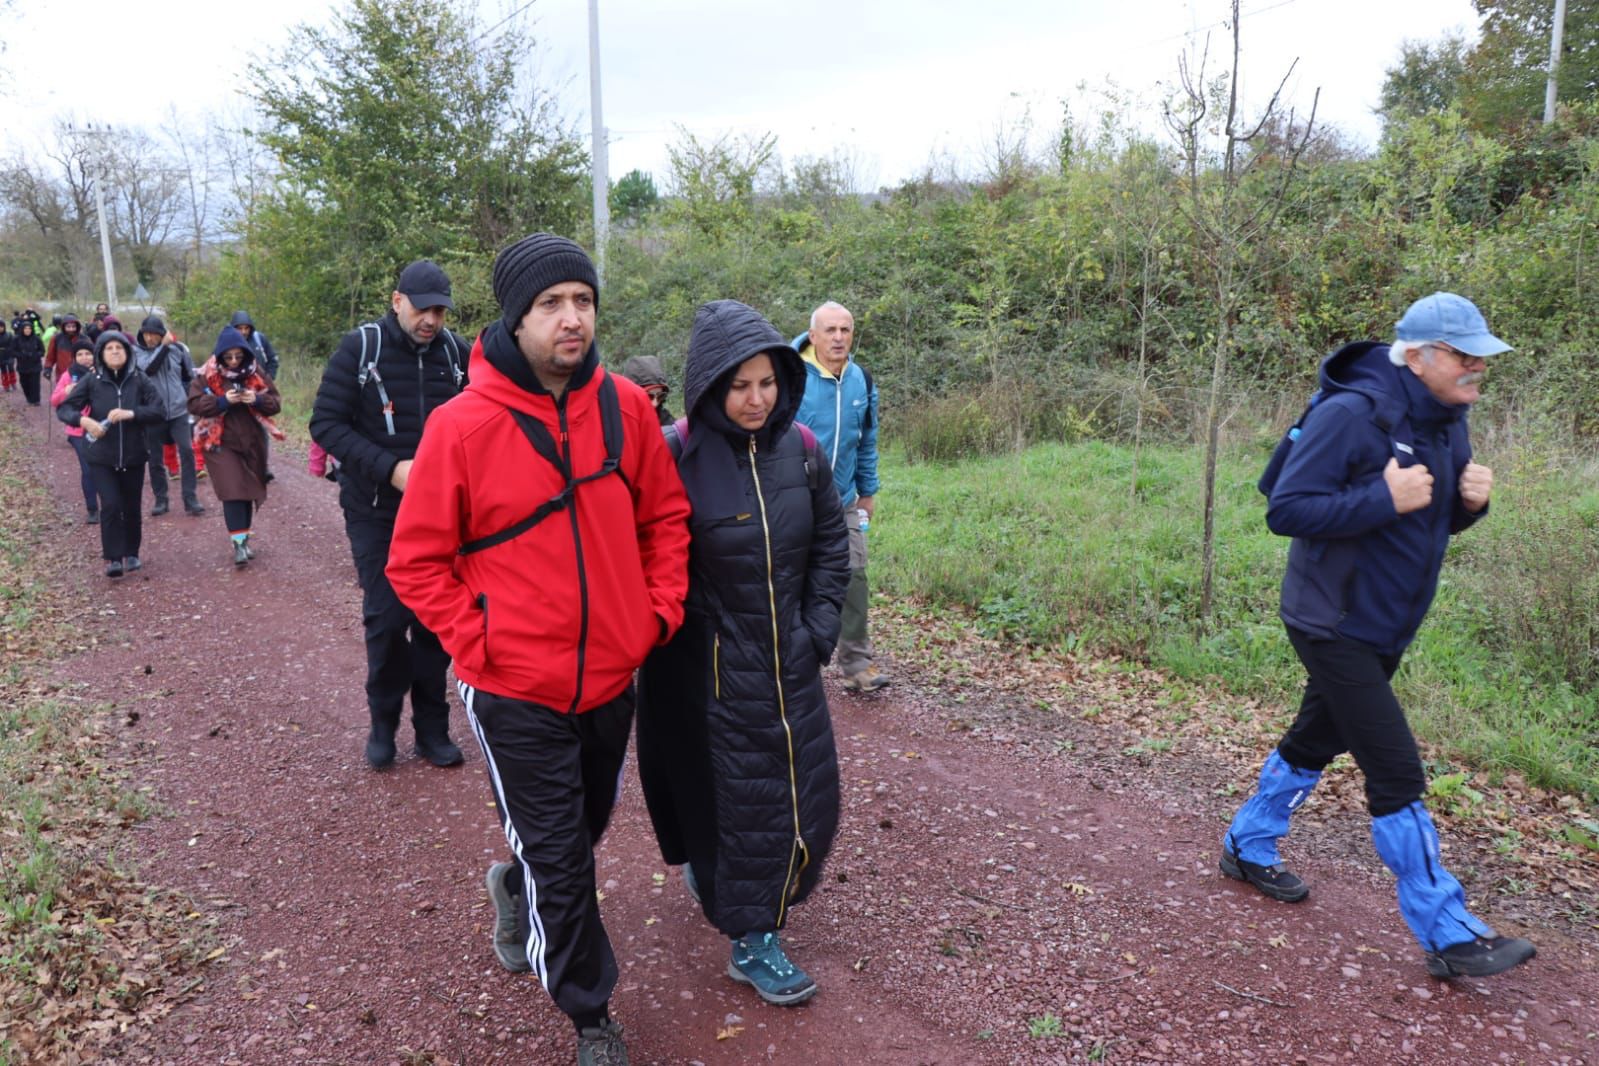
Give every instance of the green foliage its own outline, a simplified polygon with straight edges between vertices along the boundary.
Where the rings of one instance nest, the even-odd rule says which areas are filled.
[[[881,504],[871,532],[874,582],[881,590],[971,612],[975,626],[992,636],[1048,647],[1085,646],[1141,658],[1177,678],[1218,683],[1240,695],[1286,702],[1294,697],[1304,677],[1275,613],[1287,542],[1268,533],[1254,481],[1266,457],[1264,447],[1223,453],[1218,475],[1216,608],[1209,626],[1199,617],[1200,453],[1189,446],[1145,448],[1139,458],[1135,506],[1129,506],[1130,449],[1095,440],[945,464],[906,464],[896,451],[885,456]],[[1599,716],[1599,653],[1594,620],[1599,617],[1599,494],[1571,494],[1565,486],[1593,483],[1594,467],[1551,464],[1546,442],[1532,441],[1511,451],[1478,450],[1499,484],[1492,514],[1455,542],[1433,610],[1395,683],[1419,735],[1480,767],[1521,770],[1535,784],[1599,796],[1599,748],[1591,725]],[[1470,803],[1464,778],[1434,786]]]
[[[327,29],[301,26],[286,53],[297,58],[283,66],[253,65],[253,94],[267,121],[262,139],[279,162],[278,180],[242,222],[240,240],[173,311],[180,322],[213,329],[232,307],[246,306],[289,351],[325,352],[340,332],[383,309],[400,267],[417,258],[433,258],[459,279],[484,272],[482,262],[508,241],[538,228],[574,234],[583,220],[586,156],[573,135],[556,121],[547,99],[517,82],[516,69],[527,44],[512,31],[481,41],[472,22],[443,0],[352,0]],[[457,299],[457,315],[468,322],[482,321],[494,310],[484,285]]]
[[[636,223],[659,202],[659,195],[651,175],[635,168],[612,184],[609,194],[609,206],[612,216]]]
[[[1543,115],[1554,5],[1550,0],[1473,0],[1482,21],[1480,39],[1467,57],[1461,96],[1463,108],[1478,129],[1505,131],[1540,119]],[[1560,67],[1557,77],[1557,99],[1562,103],[1591,103],[1599,98],[1599,0],[1567,0]]]
[[[1435,42],[1403,41],[1398,65],[1387,71],[1380,96],[1379,111],[1388,123],[1406,118],[1446,110],[1458,101],[1467,50],[1464,39],[1457,34],[1447,34]]]

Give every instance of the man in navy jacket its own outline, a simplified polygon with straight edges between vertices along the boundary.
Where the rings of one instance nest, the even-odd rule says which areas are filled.
[[[1294,903],[1308,896],[1309,886],[1283,866],[1276,845],[1328,762],[1348,750],[1363,773],[1376,850],[1395,876],[1401,913],[1422,947],[1428,971],[1438,977],[1490,975],[1524,963],[1536,953],[1528,941],[1500,936],[1468,911],[1459,882],[1440,863],[1438,837],[1422,800],[1427,787],[1418,748],[1389,682],[1432,602],[1449,539],[1487,513],[1493,471],[1473,461],[1466,415],[1478,396],[1487,358],[1511,349],[1491,333],[1476,306],[1456,294],[1439,292],[1414,302],[1397,325],[1394,344],[1348,344],[1323,361],[1320,400],[1312,406],[1269,494],[1267,521],[1273,532],[1294,538],[1282,587],[1280,616],[1309,677],[1298,715],[1262,770],[1257,791],[1237,813],[1224,839],[1220,869],[1274,899]]]

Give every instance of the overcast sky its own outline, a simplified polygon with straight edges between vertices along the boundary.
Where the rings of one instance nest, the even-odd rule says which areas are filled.
[[[1030,113],[1040,146],[1057,130],[1063,97],[1085,118],[1092,100],[1077,91],[1113,83],[1149,115],[1149,129],[1158,129],[1158,102],[1189,39],[1211,33],[1213,58],[1225,58],[1227,3],[1219,0],[817,0],[804,5],[746,0],[600,0],[601,57],[612,179],[636,167],[666,179],[666,151],[681,127],[701,137],[774,133],[784,158],[843,152],[854,159],[861,188],[890,185],[920,172],[933,157],[951,158],[969,171],[980,169],[983,145]],[[272,59],[296,22],[326,23],[332,9],[326,0],[285,0],[243,4],[173,0],[15,0],[3,62],[7,142],[38,137],[58,114],[82,121],[159,124],[172,107],[189,114],[226,109],[236,97],[248,55]],[[1252,0],[1243,5],[1245,93],[1261,101],[1297,57],[1288,100],[1303,112],[1320,87],[1320,115],[1358,142],[1372,143],[1379,127],[1372,114],[1384,75],[1405,40],[1432,40],[1452,29],[1474,38],[1477,20],[1470,0]],[[484,25],[511,16],[536,35],[542,83],[558,89],[566,116],[588,137],[587,0],[482,0],[479,10]]]

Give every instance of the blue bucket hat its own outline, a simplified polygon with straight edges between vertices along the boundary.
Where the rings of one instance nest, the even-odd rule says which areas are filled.
[[[1484,317],[1472,302],[1456,294],[1445,292],[1437,292],[1416,301],[1410,306],[1396,325],[1396,339],[1409,342],[1442,342],[1469,356],[1487,357],[1513,350],[1510,346],[1489,332]]]

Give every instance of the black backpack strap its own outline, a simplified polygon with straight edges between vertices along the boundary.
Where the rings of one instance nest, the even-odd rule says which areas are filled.
[[[543,503],[524,519],[494,534],[467,542],[458,548],[458,554],[467,555],[507,542],[532,529],[550,515],[571,506],[578,486],[615,473],[632,489],[620,467],[624,433],[615,385],[608,373],[600,382],[598,396],[607,456],[598,471],[574,479],[566,457],[561,454],[547,428],[536,417],[509,407],[508,412],[538,454],[551,464],[565,481],[561,491]]]
[[[868,370],[858,362],[854,364],[862,371],[865,383],[868,410],[863,423],[863,429],[870,429],[875,426],[876,418],[876,412],[872,397],[874,386],[873,378]]]
[[[624,429],[616,386],[613,378],[609,372],[605,372],[598,386],[598,401],[601,415],[603,436],[606,450],[606,459],[599,473],[583,480],[591,480],[612,472],[617,473],[631,493],[632,486],[621,466],[621,461],[625,440]]]

